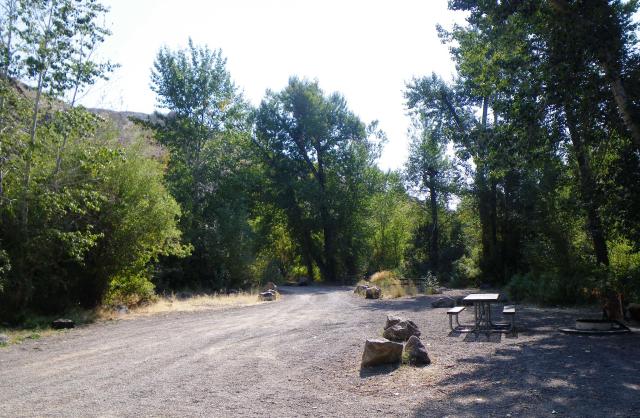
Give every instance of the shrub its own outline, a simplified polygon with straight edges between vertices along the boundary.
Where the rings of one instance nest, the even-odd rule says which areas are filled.
[[[473,285],[477,285],[481,272],[481,271],[476,261],[472,257],[464,256],[453,263],[453,270],[451,275],[450,286],[454,288],[464,288]]]
[[[373,274],[369,279],[371,283],[377,286],[382,290],[382,294],[390,298],[396,298],[408,295],[414,295],[419,293],[413,282],[406,286],[401,285],[400,276],[396,271],[381,271]]]
[[[156,298],[154,285],[144,273],[130,276],[117,276],[111,280],[104,302],[107,306],[114,306],[121,305],[132,306],[139,305],[146,302],[153,302]]]

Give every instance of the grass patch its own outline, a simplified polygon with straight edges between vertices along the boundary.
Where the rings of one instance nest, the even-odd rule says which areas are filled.
[[[153,302],[130,309],[130,313],[126,315],[119,314],[110,307],[102,307],[95,310],[73,310],[63,315],[49,316],[30,314],[24,315],[16,326],[0,326],[0,334],[8,335],[8,343],[0,344],[0,348],[30,340],[36,340],[69,330],[54,330],[51,326],[51,322],[58,318],[65,318],[73,320],[76,326],[102,320],[108,320],[128,318],[173,312],[188,312],[246,306],[262,303],[259,299],[257,291],[251,291],[234,294],[208,294],[198,295],[186,298],[179,298],[175,295],[164,297],[159,297]],[[278,293],[277,299],[281,298]]]
[[[397,298],[405,296],[414,296],[419,293],[417,287],[412,282],[403,286],[398,275],[392,271],[381,271],[374,274],[370,277],[369,282],[362,281],[358,284],[372,284],[379,287],[382,291],[383,298]]]
[[[94,322],[98,317],[96,311],[78,309],[74,309],[62,315],[41,315],[29,313],[24,314],[19,320],[17,325],[13,326],[0,326],[0,334],[5,334],[8,338],[8,344],[0,344],[0,347],[21,343],[28,340],[38,340],[44,337],[47,337],[67,330],[54,330],[51,326],[52,321],[59,318],[65,318],[73,320],[76,325],[80,325]]]
[[[232,294],[217,294],[219,293],[197,295],[186,298],[179,298],[174,294],[164,297],[159,297],[154,301],[144,305],[131,308],[128,317],[143,316],[173,312],[191,312],[232,307],[248,306],[260,303],[257,290]],[[108,319],[121,318],[122,316],[112,310],[102,309],[100,313],[100,319]]]

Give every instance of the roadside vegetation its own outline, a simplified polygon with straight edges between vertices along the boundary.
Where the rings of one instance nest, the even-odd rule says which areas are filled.
[[[640,301],[640,54],[637,47],[637,1],[595,1],[587,8],[575,1],[507,2],[450,1],[450,8],[468,13],[466,25],[438,29],[442,40],[449,45],[458,72],[451,82],[434,73],[406,81],[404,92],[411,121],[409,158],[404,169],[384,172],[376,164],[387,140],[376,121],[361,121],[340,93],[324,92],[319,83],[293,76],[281,91],[268,90],[258,107],[247,102],[227,69],[223,51],[188,41],[186,48],[159,50],[149,76],[159,112],[135,118],[135,126],[124,131],[115,118],[77,105],[78,94],[99,79],[108,77],[116,63],[94,60],[94,52],[111,33],[101,24],[108,11],[98,0],[0,0],[0,322],[22,323],[37,315],[55,315],[77,309],[88,311],[125,305],[140,313],[244,302],[245,296],[221,296],[186,302],[156,296],[189,289],[201,294],[247,291],[269,281],[281,283],[304,277],[316,282],[353,284],[366,277],[381,286],[386,296],[413,294],[417,289],[400,286],[400,278],[430,277],[433,283],[456,287],[481,285],[505,286],[514,299],[553,304],[604,303],[611,318],[621,318],[623,302]]]

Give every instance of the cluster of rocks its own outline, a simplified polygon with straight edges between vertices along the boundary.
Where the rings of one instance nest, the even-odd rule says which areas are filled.
[[[263,289],[263,290],[259,295],[259,300],[264,301],[275,301],[277,298],[278,293],[277,286],[272,282],[268,282]]]
[[[413,321],[398,317],[388,315],[383,334],[383,338],[366,340],[362,358],[361,367],[370,367],[387,364],[399,364],[403,359],[411,365],[418,366],[429,365],[431,361],[424,345],[419,338],[421,334],[417,326]]]
[[[354,293],[363,296],[367,299],[380,299],[382,296],[382,292],[380,288],[376,286],[364,284],[363,286],[362,284],[355,287]]]

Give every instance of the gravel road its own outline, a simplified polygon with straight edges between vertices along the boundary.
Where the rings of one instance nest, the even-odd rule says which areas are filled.
[[[170,314],[99,323],[0,350],[0,416],[365,416],[506,416],[637,417],[640,410],[640,333],[614,337],[586,337],[558,334],[557,327],[568,325],[581,313],[573,310],[521,308],[518,319],[521,330],[517,336],[507,337],[496,334],[490,338],[449,332],[445,309],[430,309],[432,296],[375,301],[358,298],[347,288],[287,288],[281,301],[225,310]],[[417,322],[434,364],[425,368],[395,367],[361,370],[359,365],[365,338],[380,336],[387,312],[404,316]]]

